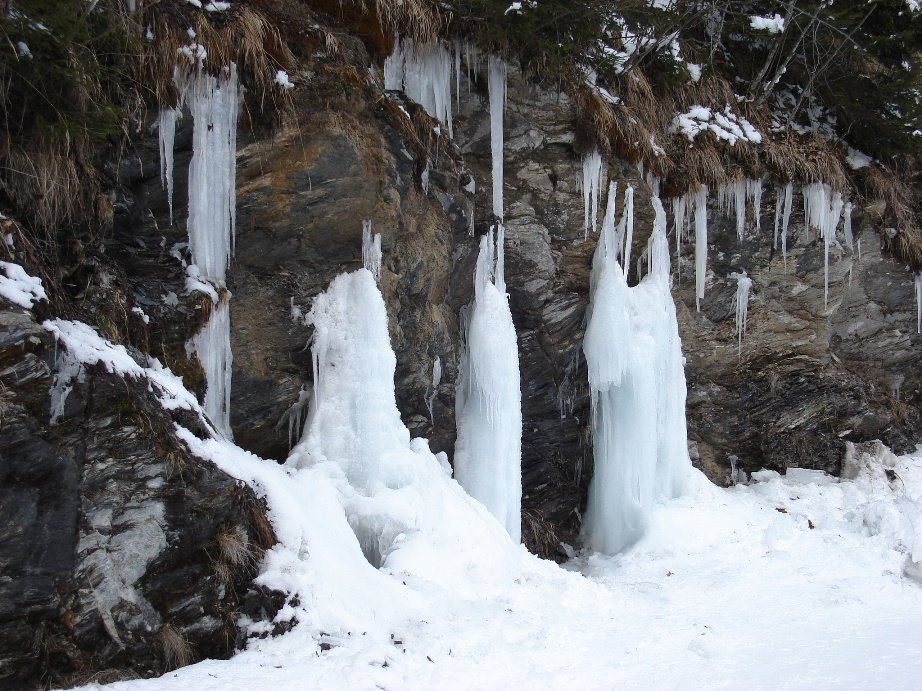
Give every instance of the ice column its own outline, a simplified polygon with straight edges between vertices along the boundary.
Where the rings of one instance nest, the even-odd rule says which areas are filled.
[[[587,362],[591,394],[594,471],[583,528],[586,543],[594,550],[614,554],[632,545],[643,533],[654,500],[680,494],[689,465],[685,428],[685,381],[674,305],[669,290],[669,261],[665,214],[659,199],[653,198],[656,220],[649,251],[650,272],[636,288],[629,288],[617,259],[619,240],[609,223],[604,223],[594,259],[590,283],[590,306],[583,348]]]
[[[488,78],[491,132],[492,168],[493,200],[493,214],[502,222],[504,217],[503,206],[503,114],[505,105],[506,71],[506,64],[499,58],[493,55],[489,56]]]
[[[696,243],[695,247],[696,287],[696,307],[700,312],[700,301],[704,298],[705,290],[707,266],[707,250],[708,246],[707,235],[707,186],[700,185],[695,196],[695,231]]]
[[[738,340],[738,355],[741,356],[741,345],[744,334],[746,330],[748,310],[749,295],[752,285],[752,281],[743,269],[742,273],[732,272],[729,277],[736,280],[737,284],[737,288],[733,300],[733,305],[735,309],[735,329]]]
[[[624,247],[622,252],[625,280],[627,280],[630,264],[634,222],[633,213],[633,188],[629,185],[625,191],[625,197],[620,230],[620,234],[623,239]]]
[[[492,230],[481,239],[474,281],[474,300],[462,317],[464,338],[456,394],[457,437],[454,462],[456,479],[470,495],[482,503],[504,526],[515,542],[520,541],[521,519],[521,443],[522,425],[519,365],[516,334],[502,280],[503,249],[501,233],[496,242]]]
[[[187,345],[187,350],[196,352],[206,377],[205,410],[215,427],[225,435],[230,436],[230,401],[232,356],[230,345],[229,293],[224,286],[226,271],[232,251],[236,213],[235,208],[236,133],[239,98],[237,72],[234,63],[222,69],[216,78],[203,71],[200,63],[184,69],[177,68],[175,79],[180,94],[178,110],[166,109],[160,115],[161,172],[169,193],[172,189],[172,153],[176,118],[185,104],[194,118],[193,153],[189,168],[189,210],[187,229],[194,267],[188,267],[192,285],[204,286],[214,302],[210,319]]]
[[[792,209],[793,193],[793,184],[789,182],[784,186],[784,205],[782,217],[781,238],[781,244],[782,250],[784,271],[786,271],[787,230],[789,223]]]
[[[682,242],[684,238],[688,201],[688,194],[672,199],[676,248],[677,276],[680,276],[680,263]]]

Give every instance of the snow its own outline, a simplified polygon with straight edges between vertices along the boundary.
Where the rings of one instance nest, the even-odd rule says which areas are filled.
[[[583,349],[586,356],[591,394],[594,471],[582,530],[587,544],[600,552],[615,554],[642,537],[654,499],[680,495],[689,463],[686,445],[684,370],[674,306],[669,289],[669,261],[665,211],[659,198],[653,197],[655,220],[649,252],[650,273],[636,288],[629,288],[617,259],[618,240],[610,223],[603,224],[603,235],[597,247],[590,282],[590,307]]]
[[[695,196],[695,268],[696,290],[696,309],[700,312],[700,301],[704,298],[706,284],[708,243],[707,238],[707,185],[700,185]]]
[[[735,312],[735,330],[738,340],[738,353],[741,357],[741,349],[743,336],[746,330],[747,322],[749,296],[752,285],[752,279],[747,276],[745,269],[741,272],[732,272],[729,277],[737,282],[736,292],[733,299],[733,305]]]
[[[750,16],[750,24],[752,29],[757,31],[762,30],[767,31],[772,34],[783,33],[785,24],[785,18],[776,13],[772,16]]]
[[[394,51],[385,61],[384,67],[385,85],[386,90],[403,90],[406,95],[421,105],[427,113],[447,127],[449,137],[453,137],[453,128],[451,106],[452,56],[441,43],[435,42],[417,45],[410,39],[397,37],[395,39]]]
[[[490,55],[488,66],[488,84],[491,134],[492,170],[492,185],[493,215],[502,222],[504,217],[503,202],[503,114],[505,106],[506,90],[506,65],[500,58]]]
[[[521,446],[522,424],[520,379],[517,340],[503,280],[504,233],[500,224],[495,241],[493,230],[481,238],[474,282],[474,300],[462,316],[463,343],[456,393],[457,438],[454,457],[455,477],[470,495],[479,501],[496,517],[516,543],[520,542],[521,519]]]
[[[285,465],[260,459],[218,436],[201,439],[179,426],[176,431],[193,452],[253,487],[268,503],[268,516],[280,542],[265,554],[257,583],[290,594],[275,623],[295,620],[293,631],[278,638],[250,639],[247,648],[229,660],[208,660],[153,679],[125,681],[106,687],[118,691],[151,689],[306,688],[326,689],[387,688],[597,688],[601,685],[622,688],[914,688],[922,672],[920,620],[922,616],[922,587],[911,579],[920,567],[919,521],[922,498],[922,451],[898,458],[881,446],[850,453],[848,480],[839,481],[814,471],[756,472],[751,483],[721,490],[692,469],[680,498],[653,504],[645,534],[627,551],[612,558],[584,551],[563,568],[524,553],[481,506],[466,496],[421,439],[410,441],[393,404],[393,353],[388,356],[385,308],[370,273],[362,270],[335,280],[316,316],[327,319],[321,370],[329,378],[312,422],[314,435],[336,437],[356,421],[342,413],[352,404],[372,436],[344,449],[349,456],[309,455],[305,446]],[[149,382],[166,406],[202,411],[176,377],[152,363],[143,368],[121,347],[107,343],[86,325],[58,320],[46,323],[73,356]],[[369,564],[356,533],[370,526],[382,540],[382,569]],[[268,625],[244,619],[242,623],[255,633]],[[364,357],[387,360],[383,373]],[[352,379],[352,366],[330,367],[347,361],[363,369]],[[388,410],[364,404],[368,394]],[[373,444],[383,437],[387,450]]]
[[[279,69],[274,78],[274,82],[278,85],[283,89],[286,90],[294,88],[294,84],[290,81],[289,76],[286,71]]]
[[[4,261],[0,261],[0,296],[25,309],[31,309],[37,301],[48,300],[40,278],[31,276],[18,264]]]
[[[591,153],[583,157],[581,190],[583,194],[584,208],[584,237],[588,236],[588,230],[591,224],[593,233],[597,233],[597,222],[602,183],[603,160],[598,150],[594,149]]]
[[[754,143],[761,143],[762,136],[747,119],[732,112],[729,105],[722,111],[696,105],[687,112],[676,115],[673,123],[672,130],[682,132],[691,143],[700,133],[710,131],[719,139],[728,142],[732,147],[738,141],[746,141]]]
[[[847,152],[846,161],[853,170],[857,170],[868,166],[872,161],[871,157],[856,149],[849,147]]]
[[[363,222],[363,237],[362,250],[363,264],[364,268],[370,272],[377,283],[380,279],[380,273],[382,261],[381,234],[372,235],[372,225],[370,219]]]

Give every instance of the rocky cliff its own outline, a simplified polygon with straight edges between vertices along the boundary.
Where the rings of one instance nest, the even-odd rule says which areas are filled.
[[[274,541],[253,492],[189,453],[174,433],[175,414],[163,410],[145,387],[97,368],[88,370],[69,395],[63,417],[51,425],[50,394],[60,353],[41,320],[64,313],[94,323],[109,340],[129,345],[136,357],[157,356],[201,396],[203,371],[185,345],[201,324],[209,306],[185,287],[187,172],[191,151],[191,122],[177,130],[173,223],[159,173],[157,133],[149,127],[123,152],[100,151],[97,164],[111,202],[111,218],[75,240],[81,247],[59,301],[27,311],[5,304],[0,316],[0,461],[0,684],[62,684],[100,674],[149,675],[189,661],[232,652],[239,613],[272,606],[250,586],[262,552]],[[312,384],[309,329],[300,317],[334,276],[360,266],[362,221],[368,219],[384,239],[382,281],[397,359],[396,398],[408,429],[451,457],[455,437],[454,394],[460,345],[459,310],[470,301],[477,237],[490,227],[491,154],[485,75],[472,63],[462,79],[452,141],[417,104],[382,87],[381,58],[373,41],[342,32],[336,57],[309,42],[293,79],[292,107],[278,128],[249,130],[237,149],[237,249],[228,274],[234,358],[231,421],[235,442],[265,458],[284,461],[290,447],[288,410]],[[689,444],[693,459],[717,484],[730,483],[731,469],[809,467],[838,472],[848,442],[882,439],[900,452],[920,438],[920,352],[912,272],[881,248],[888,232],[874,205],[854,213],[860,252],[837,248],[830,258],[829,300],[824,305],[823,250],[795,202],[786,265],[772,243],[773,194],[768,193],[758,233],[750,216],[743,242],[716,207],[711,208],[707,296],[696,310],[691,246],[673,260],[673,288],[686,361]],[[578,112],[568,94],[531,81],[512,69],[505,118],[506,277],[519,344],[523,406],[523,536],[528,548],[552,559],[563,555],[563,543],[577,548],[592,462],[585,361],[581,349],[594,235],[583,230],[582,148],[576,139]],[[651,192],[632,161],[609,155],[605,176],[637,189],[634,257],[644,247],[652,225]],[[742,268],[754,279],[748,327],[739,353],[733,327],[733,272]],[[444,366],[430,416],[427,406],[435,358]],[[11,260],[29,258],[7,247]]]

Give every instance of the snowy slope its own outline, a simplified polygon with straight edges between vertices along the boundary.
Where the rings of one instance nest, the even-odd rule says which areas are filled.
[[[922,586],[902,575],[922,497],[922,453],[897,459],[892,487],[878,458],[868,458],[857,480],[827,483],[767,476],[765,481],[723,491],[695,471],[687,495],[657,508],[644,538],[627,553],[617,557],[581,556],[564,570],[509,544],[502,564],[486,553],[478,571],[415,574],[412,570],[385,575],[358,558],[342,559],[349,537],[336,513],[335,474],[326,480],[317,467],[297,478],[318,521],[323,514],[328,542],[313,553],[322,577],[313,584],[321,616],[346,605],[335,617],[350,628],[332,631],[318,620],[306,621],[282,638],[259,641],[230,661],[207,661],[152,680],[117,683],[114,688],[316,688],[320,689],[411,688],[505,689],[512,688],[916,688],[922,672]]]

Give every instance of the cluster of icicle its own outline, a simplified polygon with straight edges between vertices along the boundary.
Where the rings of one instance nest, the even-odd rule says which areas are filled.
[[[441,43],[435,42],[418,45],[411,39],[397,37],[395,41],[394,51],[385,61],[384,70],[385,88],[389,90],[402,90],[410,98],[418,103],[433,117],[446,126],[449,137],[453,137],[451,101],[451,90],[453,63],[451,55]]]
[[[733,305],[735,309],[735,330],[738,340],[738,354],[741,355],[742,342],[743,336],[746,330],[748,311],[749,294],[752,286],[752,279],[748,277],[745,271],[740,272],[732,272],[729,277],[736,280],[737,284],[737,288],[733,301]]]
[[[813,183],[803,187],[803,193],[806,227],[809,233],[810,228],[817,230],[824,243],[824,307],[828,302],[829,264],[829,252],[832,245],[837,244],[835,238],[837,227],[844,208],[844,202],[840,192],[831,190],[830,186],[824,183]]]
[[[214,289],[208,291],[214,302],[211,316],[200,332],[189,341],[186,350],[194,351],[202,364],[206,379],[205,410],[218,430],[230,437],[230,402],[232,357],[230,343],[229,293],[225,288],[226,271],[233,248],[236,200],[235,187],[237,117],[239,105],[237,69],[234,63],[222,69],[217,77],[207,74],[200,61],[189,66],[177,67],[174,78],[180,96],[176,108],[164,108],[158,117],[161,161],[161,178],[167,189],[172,220],[173,171],[173,151],[176,121],[187,106],[194,120],[193,153],[189,168],[187,233],[194,266],[186,268],[192,284],[209,283]]]
[[[614,226],[616,185],[612,182],[591,275],[589,316],[583,347],[587,362],[591,393],[594,470],[584,524],[585,539],[590,548],[613,555],[634,543],[642,536],[653,502],[680,494],[690,465],[686,444],[685,402],[686,390],[682,355],[674,304],[671,297],[665,211],[659,199],[654,197],[655,220],[649,260],[650,272],[639,285],[630,289],[625,278],[628,261],[625,222]],[[633,199],[630,188],[625,196],[625,206]],[[623,256],[624,268],[617,261]]]

